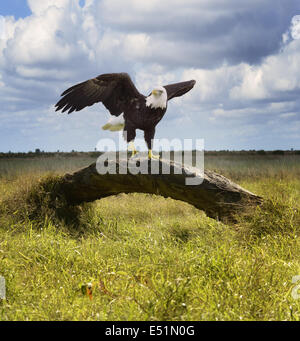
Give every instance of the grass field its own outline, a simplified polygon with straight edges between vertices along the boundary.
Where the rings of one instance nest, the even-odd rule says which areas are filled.
[[[75,226],[52,218],[45,213],[34,219],[27,215],[26,195],[40,179],[50,174],[65,174],[96,161],[88,156],[21,159],[0,159],[0,273],[6,280],[6,300],[0,300],[0,320],[238,320],[300,320],[300,298],[295,297],[297,283],[292,283],[292,278],[300,273],[300,155],[229,155],[223,156],[205,156],[205,166],[222,174],[249,190],[268,199],[268,204],[256,210],[252,216],[239,217],[236,224],[228,226],[207,217],[204,213],[185,203],[152,195],[135,194],[110,197],[80,207],[79,221]],[[92,299],[81,291],[89,281],[94,286]]]

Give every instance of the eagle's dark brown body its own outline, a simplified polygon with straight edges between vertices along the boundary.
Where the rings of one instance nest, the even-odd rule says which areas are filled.
[[[125,122],[124,131],[124,137],[128,143],[136,138],[136,129],[143,130],[146,143],[147,143],[148,149],[152,149],[152,141],[154,137],[156,125],[160,122],[167,110],[167,104],[165,108],[151,108],[146,106],[146,97],[142,95],[138,98],[133,99],[128,107],[124,112],[124,118]]]
[[[79,111],[98,102],[102,102],[106,108],[110,111],[111,115],[118,116],[123,113],[125,123],[124,128],[124,136],[128,142],[134,140],[136,133],[136,129],[140,129],[144,131],[145,140],[150,150],[156,126],[163,117],[167,108],[167,101],[175,97],[181,96],[192,89],[196,82],[193,80],[167,85],[163,87],[166,94],[166,99],[164,107],[154,107],[145,105],[147,97],[143,95],[137,90],[130,77],[127,73],[113,73],[111,74],[102,74],[97,77],[75,85],[63,92],[62,97],[56,105],[56,111],[61,110],[70,113],[74,111]]]

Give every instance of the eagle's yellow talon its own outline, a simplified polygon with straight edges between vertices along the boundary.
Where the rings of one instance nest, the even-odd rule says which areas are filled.
[[[131,157],[130,155],[131,159],[133,157],[138,153],[137,150],[136,150],[133,142],[130,142],[128,148],[129,151],[131,151]]]
[[[159,160],[160,156],[158,155],[154,155],[152,152],[152,150],[149,150],[148,153],[148,159],[150,159]]]
[[[133,150],[130,157],[132,158],[133,157],[138,153],[136,150]]]

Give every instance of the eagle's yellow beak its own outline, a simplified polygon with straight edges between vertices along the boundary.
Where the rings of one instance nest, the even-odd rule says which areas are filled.
[[[156,90],[152,90],[152,94],[154,95],[158,95],[158,91]]]

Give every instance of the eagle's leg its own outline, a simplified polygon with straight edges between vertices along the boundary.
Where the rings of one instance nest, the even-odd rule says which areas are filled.
[[[123,136],[126,141],[127,141],[128,145],[128,151],[131,151],[131,157],[135,156],[137,154],[137,150],[135,148],[134,144],[134,140],[136,136],[136,130],[133,128],[125,124],[124,130],[123,132]]]
[[[133,157],[137,154],[137,150],[135,149],[134,142],[132,141],[130,141],[128,145],[128,150],[131,151],[131,157]]]
[[[148,149],[148,158],[151,159],[158,159],[161,157],[158,155],[154,155],[152,151],[153,144],[153,140],[155,133],[155,128],[147,130],[144,131],[144,133],[145,142],[146,142]]]

